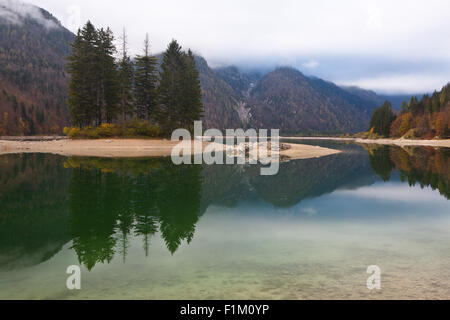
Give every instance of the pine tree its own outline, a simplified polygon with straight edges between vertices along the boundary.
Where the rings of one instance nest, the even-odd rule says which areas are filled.
[[[118,110],[119,96],[118,92],[119,84],[117,67],[115,61],[114,54],[117,52],[114,44],[114,37],[111,30],[108,27],[105,31],[103,28],[98,31],[97,56],[98,67],[99,69],[97,88],[97,125],[100,125],[105,120],[109,123],[116,119]]]
[[[403,101],[401,107],[401,113],[403,114],[407,112],[408,107],[408,103],[405,101]]]
[[[161,78],[158,90],[159,102],[159,108],[157,116],[158,121],[164,133],[169,133],[180,126],[180,114],[181,112],[183,76],[185,65],[185,58],[181,47],[176,40],[172,40],[163,56],[161,67],[160,78]]]
[[[449,97],[447,95],[447,86],[443,88],[441,92],[440,99],[440,104],[441,108],[443,108],[447,102]]]
[[[202,98],[201,87],[199,79],[199,73],[196,67],[195,58],[191,50],[185,55],[185,60],[184,77],[182,101],[181,120],[181,126],[190,130],[193,131],[193,127],[194,121],[201,119],[203,112]]]
[[[114,56],[116,50],[113,42],[114,38],[110,29],[105,29],[96,30],[92,23],[88,22],[79,32],[72,46],[72,53],[68,58],[68,71],[71,75],[71,80],[69,84],[69,97],[68,102],[71,109],[71,117],[74,124],[80,126],[94,125],[99,125],[105,120],[109,122],[113,121],[117,115],[118,93],[118,82],[117,71]]]
[[[199,74],[196,68],[193,54],[189,50],[188,54],[184,53],[177,41],[173,40],[169,45],[163,56],[160,86],[158,89],[160,108],[158,116],[158,122],[162,128],[163,132],[167,133],[179,127],[191,129],[193,125],[193,121],[201,119],[203,108],[201,101],[201,90],[199,80]]]
[[[137,115],[139,119],[155,120],[157,112],[157,90],[156,90],[158,78],[157,77],[157,61],[155,57],[150,55],[148,33],[144,45],[144,55],[136,57],[135,64],[136,68],[135,73],[135,88],[136,110]]]
[[[95,88],[94,84],[96,77],[95,44],[97,41],[98,35],[94,26],[88,21],[86,25],[82,29],[78,30],[76,38],[72,46],[72,54],[67,58],[68,62],[67,67],[68,71],[71,75],[71,79],[69,84],[68,103],[70,108],[72,121],[74,125],[81,126],[85,126],[91,124],[94,119],[95,113]]]
[[[417,114],[418,110],[418,102],[416,97],[414,96],[412,97],[411,98],[408,107],[408,111],[412,112],[414,115]]]
[[[432,112],[438,112],[440,109],[440,94],[435,91],[432,96]]]
[[[386,101],[381,107],[375,110],[373,114],[370,122],[370,126],[373,131],[378,134],[389,138],[391,125],[396,118],[396,116],[389,101]]]
[[[134,73],[133,64],[127,52],[127,38],[126,33],[124,28],[122,39],[122,55],[118,67],[119,91],[120,100],[119,103],[120,107],[120,111],[123,121],[125,121],[129,115],[133,113],[133,83]]]

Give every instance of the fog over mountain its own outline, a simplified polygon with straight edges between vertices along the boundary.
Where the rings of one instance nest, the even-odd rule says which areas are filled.
[[[0,0],[0,23],[9,23],[22,25],[25,19],[30,18],[41,24],[47,28],[55,28],[59,26],[59,22],[49,19],[45,16],[45,12],[39,8],[33,5],[23,2],[16,0]]]
[[[153,53],[162,52],[173,37],[185,47],[189,47],[207,59],[211,66],[216,67],[233,65],[249,69],[273,69],[279,66],[292,66],[306,74],[330,80],[340,85],[353,86],[374,90],[378,93],[403,94],[430,92],[440,89],[450,79],[450,42],[445,40],[445,36],[450,30],[450,5],[445,0],[406,0],[392,1],[386,0],[370,1],[348,0],[341,1],[245,0],[214,1],[208,0],[186,1],[169,0],[165,1],[148,1],[130,0],[126,2],[99,0],[74,0],[69,2],[56,0],[27,0],[53,13],[68,28],[73,31],[89,19],[97,26],[111,26],[116,34],[120,34],[124,26],[128,30],[130,50],[135,53],[140,53],[145,33],[149,32]]]

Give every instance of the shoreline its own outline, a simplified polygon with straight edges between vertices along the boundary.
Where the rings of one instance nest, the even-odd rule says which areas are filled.
[[[370,144],[396,145],[401,147],[406,146],[420,146],[441,147],[450,148],[450,139],[440,140],[421,140],[399,139],[372,139],[350,138],[328,137],[280,137],[280,140],[321,140],[344,141],[349,141],[357,143]]]
[[[65,156],[92,157],[121,158],[165,157],[171,157],[172,149],[181,142],[159,139],[86,139],[74,140],[70,139],[38,140],[16,139],[18,140],[0,140],[0,155],[8,154],[27,153],[47,153]],[[289,144],[292,148],[278,152],[281,157],[291,160],[316,158],[339,153],[342,151],[322,147],[299,144]],[[191,149],[190,155],[194,155],[193,145],[191,140],[182,142],[186,144],[186,149]],[[203,151],[211,143],[203,142]]]

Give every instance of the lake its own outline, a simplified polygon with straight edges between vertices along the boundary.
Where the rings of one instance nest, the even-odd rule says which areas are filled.
[[[0,299],[450,299],[450,149],[377,146],[367,146],[331,141],[301,141],[305,143],[340,149],[343,153],[321,158],[282,163],[277,176],[260,176],[260,167],[247,165],[175,166],[166,158],[130,159],[70,158],[47,154],[0,155]],[[71,264],[81,266],[81,290],[66,289],[67,269]],[[381,289],[369,290],[366,283],[369,276],[367,267],[377,265],[381,271]]]

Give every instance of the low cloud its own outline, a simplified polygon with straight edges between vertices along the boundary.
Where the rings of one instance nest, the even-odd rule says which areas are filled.
[[[302,68],[308,69],[312,70],[310,69],[317,69],[315,68],[319,67],[320,63],[318,61],[314,60],[309,60],[309,61],[302,63]]]
[[[373,90],[380,93],[393,94],[398,93],[411,94],[416,93],[433,92],[434,90],[438,90],[448,83],[450,79],[448,75],[434,74],[393,74],[389,75],[385,75],[373,77],[367,77],[338,83],[339,85],[348,86],[356,85],[361,88]]]
[[[17,24],[22,24],[24,19],[33,19],[47,28],[52,28],[57,27],[57,24],[53,21],[45,18],[39,8],[35,6],[28,4],[18,0],[0,0],[0,22],[5,19],[8,23]]]

